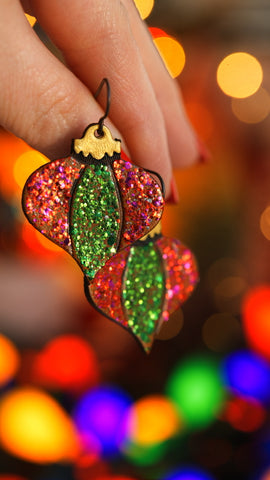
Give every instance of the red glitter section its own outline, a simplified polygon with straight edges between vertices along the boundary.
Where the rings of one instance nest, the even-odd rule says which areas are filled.
[[[147,173],[144,169],[133,165],[130,161],[120,159],[113,162],[113,167],[115,176],[119,184],[123,203],[123,211],[124,215],[123,222],[123,235],[121,248],[141,238],[155,227],[162,215],[164,206],[164,201],[161,188],[151,175]]]
[[[160,237],[157,241],[157,244],[161,252],[166,270],[166,302],[167,304],[164,309],[163,318],[164,320],[168,320],[170,314],[174,312],[190,295],[194,289],[199,279],[197,267],[195,259],[191,251],[177,239],[172,239],[164,237]]]
[[[99,270],[94,279],[89,287],[90,294],[93,301],[100,310],[106,315],[127,328],[128,324],[123,311],[121,302],[122,294],[122,285],[123,275],[130,249],[128,248],[115,255],[110,259],[108,260],[103,268]]]
[[[74,181],[79,177],[82,165],[70,156],[66,158],[53,161],[41,167],[32,174],[27,181],[24,189],[23,198],[23,203],[26,215],[33,226],[48,238],[53,241],[64,249],[70,252],[70,247],[71,243],[69,235],[68,215],[69,209],[69,202]]]

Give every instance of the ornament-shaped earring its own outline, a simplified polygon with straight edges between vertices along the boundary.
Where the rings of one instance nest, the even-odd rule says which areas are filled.
[[[195,259],[191,251],[178,240],[165,237],[161,234],[161,227],[159,223],[154,230],[139,241],[123,250],[106,262],[105,266],[99,271],[90,285],[85,277],[85,293],[88,300],[95,308],[110,319],[115,321],[130,331],[140,343],[145,351],[149,352],[153,343],[155,336],[159,331],[164,321],[168,320],[170,315],[189,297],[198,281],[198,273]]]
[[[108,114],[110,105],[110,89],[108,79],[103,79],[96,94],[96,98],[105,83],[107,87],[107,105],[105,114],[98,122],[87,127],[81,139],[74,140],[70,157],[49,162],[38,169],[29,177],[24,187],[22,198],[23,210],[30,223],[45,236],[71,254],[80,266],[88,281],[92,281],[99,269],[105,265],[106,261],[123,248],[131,244],[151,231],[160,220],[164,208],[163,185],[161,176],[133,164],[126,158],[121,158],[121,140],[113,139],[109,129],[103,123]]]

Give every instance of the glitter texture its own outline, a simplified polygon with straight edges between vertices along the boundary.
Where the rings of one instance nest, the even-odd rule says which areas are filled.
[[[161,188],[151,175],[141,168],[133,165],[131,162],[120,159],[113,162],[113,166],[114,172],[120,188],[123,204],[124,217],[123,220],[123,234],[121,247],[134,242],[149,232],[159,221],[162,215],[164,204]]]
[[[161,236],[156,242],[157,245],[161,252],[166,272],[166,307],[164,304],[163,320],[168,320],[170,314],[174,312],[190,295],[194,289],[197,283],[199,278],[195,259],[191,251],[177,239],[172,239]]]
[[[33,226],[48,238],[66,250],[71,253],[68,221],[69,203],[71,195],[71,190],[74,182],[79,176],[82,167],[83,166],[71,157],[54,161],[41,167],[30,176],[24,188],[23,195],[23,208],[28,219]]]
[[[89,287],[89,292],[95,305],[106,315],[127,328],[128,324],[124,314],[121,301],[123,275],[126,265],[127,258],[129,254],[129,248],[123,250],[107,261],[105,265],[96,275]]]
[[[150,350],[157,325],[162,313],[162,309],[165,291],[165,280],[162,262],[159,254],[156,250],[152,241],[145,243],[143,242],[139,245],[131,246],[123,283],[123,303],[129,327],[140,341],[146,351]]]
[[[105,262],[116,253],[119,242],[120,221],[119,204],[114,181],[111,170],[106,164],[98,163],[86,167],[76,187],[72,198],[70,236],[71,234],[73,255],[77,260],[87,277],[91,280],[100,268],[104,266]]]

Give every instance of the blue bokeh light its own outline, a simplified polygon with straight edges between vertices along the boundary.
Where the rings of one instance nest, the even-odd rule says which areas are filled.
[[[182,468],[178,470],[176,470],[164,478],[163,480],[214,480],[213,477],[206,472],[194,467],[189,467],[191,468],[186,467],[188,468]]]
[[[125,436],[125,423],[126,413],[131,404],[131,399],[125,392],[118,388],[107,386],[99,386],[84,394],[76,406],[74,412],[74,421],[79,433],[85,444],[89,449],[93,448],[95,449],[98,444],[101,454],[110,455],[117,453],[120,444]]]
[[[256,354],[247,350],[241,350],[231,354],[224,360],[223,367],[224,380],[226,385],[233,391],[245,397],[253,398],[260,402],[268,403],[270,398],[270,368],[266,361]]]

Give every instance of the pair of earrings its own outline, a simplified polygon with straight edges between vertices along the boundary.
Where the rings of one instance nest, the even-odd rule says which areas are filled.
[[[108,114],[110,102],[110,90],[108,80],[104,78],[97,92],[97,96],[105,82],[107,87],[107,106],[105,114],[98,122],[87,127],[81,139],[77,139],[72,142],[72,151],[69,157],[52,161],[44,165],[30,175],[23,189],[22,204],[25,215],[33,226],[49,239],[64,249],[76,260],[84,274],[84,288],[87,299],[95,308],[133,333],[146,351],[150,350],[155,336],[164,321],[168,320],[169,315],[180,306],[193,290],[198,278],[195,260],[191,252],[177,240],[173,240],[163,237],[160,230],[160,221],[164,206],[164,191],[162,179],[157,173],[149,171],[135,165],[122,153],[120,140],[113,139],[109,130],[103,123]]]

